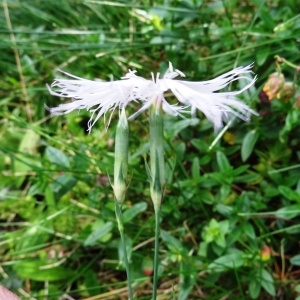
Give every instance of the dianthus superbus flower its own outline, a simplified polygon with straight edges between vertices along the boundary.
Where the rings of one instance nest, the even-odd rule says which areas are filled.
[[[235,97],[250,87],[254,84],[256,77],[251,80],[245,76],[241,76],[241,74],[251,73],[252,64],[246,67],[239,67],[216,78],[208,81],[194,82],[179,80],[174,80],[177,76],[186,77],[181,71],[174,69],[171,63],[169,63],[169,68],[161,79],[159,72],[155,77],[152,72],[152,79],[150,80],[137,76],[135,71],[130,70],[126,75],[119,80],[107,82],[103,81],[94,81],[81,78],[68,73],[62,72],[72,79],[56,79],[48,89],[52,95],[71,99],[72,101],[53,108],[47,108],[50,112],[52,116],[66,114],[74,110],[86,109],[91,112],[92,116],[88,123],[88,131],[90,132],[96,121],[107,113],[125,107],[132,101],[141,103],[141,106],[129,119],[133,118],[150,107],[155,102],[160,101],[163,111],[174,116],[182,115],[189,106],[193,114],[199,109],[214,125],[215,130],[219,129],[223,126],[223,122],[233,115],[245,121],[249,120],[251,114],[258,114],[247,105]],[[245,78],[250,81],[245,87],[238,91],[222,92],[217,92],[240,78]],[[169,103],[165,98],[165,93],[170,90],[173,94],[182,105],[174,105]]]

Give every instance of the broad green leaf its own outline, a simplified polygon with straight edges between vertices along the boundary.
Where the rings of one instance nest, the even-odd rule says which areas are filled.
[[[250,280],[248,289],[251,299],[257,299],[260,293],[261,289],[261,285],[259,280],[256,279],[258,278],[251,278]]]
[[[47,146],[46,150],[46,154],[52,163],[68,169],[70,168],[70,161],[69,159],[61,150],[51,146]]]
[[[43,260],[37,260],[31,259],[33,260],[22,261],[18,263],[14,266],[14,269],[19,276],[24,279],[29,280],[27,279],[38,281],[49,281],[66,280],[70,278],[75,275],[74,271],[68,269],[61,266],[52,266],[55,265]]]
[[[300,254],[293,256],[290,260],[290,262],[291,264],[296,266],[300,266]]]
[[[240,267],[244,265],[245,262],[243,252],[237,250],[235,253],[228,254],[220,257],[208,266],[208,270],[211,271],[217,272],[221,272],[225,271],[229,269],[235,269]]]
[[[131,207],[124,211],[123,216],[123,222],[124,224],[127,223],[137,216],[139,214],[143,212],[147,209],[148,204],[145,202],[142,202],[135,204]]]
[[[253,149],[258,139],[259,135],[259,133],[255,130],[251,130],[251,131],[247,133],[243,140],[241,150],[241,154],[242,160],[243,162],[247,160],[252,153],[253,151]]]
[[[270,295],[275,296],[275,294],[276,294],[274,281],[271,275],[266,269],[262,269],[261,272],[261,285]]]
[[[85,245],[83,246],[91,246],[97,244],[98,241],[102,238],[109,233],[110,233],[113,228],[113,223],[111,222],[107,222],[102,226],[94,229],[92,233],[87,237],[83,244]]]

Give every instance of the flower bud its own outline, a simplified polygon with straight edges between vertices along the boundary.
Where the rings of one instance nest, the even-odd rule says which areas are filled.
[[[274,73],[269,76],[267,81],[263,88],[263,90],[268,97],[269,100],[273,100],[278,97],[277,96],[278,91],[280,90],[283,85],[285,81],[284,77],[282,74],[278,73]]]
[[[117,126],[115,144],[115,150],[114,173],[114,183],[113,187],[116,200],[119,204],[122,204],[125,198],[126,188],[126,181],[128,166],[128,139],[129,133],[128,124],[124,107],[121,112],[119,121]]]
[[[144,258],[142,262],[142,271],[145,276],[151,276],[153,273],[153,260],[147,257],[144,257]]]
[[[277,98],[284,100],[286,102],[287,102],[295,95],[296,91],[296,89],[293,83],[291,82],[285,82],[284,84],[279,91],[277,95]]]
[[[271,251],[270,247],[266,246],[268,245],[263,245],[263,246],[260,251],[260,257],[262,261],[266,261],[270,260],[271,256]]]
[[[150,189],[151,197],[154,207],[155,211],[159,211],[163,195],[164,187],[166,182],[165,177],[164,149],[163,124],[163,116],[162,111],[160,106],[152,105],[150,113],[150,164],[151,178]]]

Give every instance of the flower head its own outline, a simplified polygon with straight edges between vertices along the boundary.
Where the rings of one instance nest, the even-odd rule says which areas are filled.
[[[159,73],[155,76],[152,72],[152,79],[150,80],[137,76],[135,71],[130,70],[126,75],[119,80],[107,82],[103,81],[94,81],[81,78],[68,73],[62,72],[73,79],[56,79],[48,89],[51,94],[57,96],[67,98],[71,98],[72,102],[62,104],[57,107],[51,108],[46,107],[50,112],[52,116],[66,114],[74,110],[86,109],[92,113],[91,118],[88,123],[88,132],[100,117],[105,115],[108,111],[113,112],[116,108],[121,109],[126,106],[132,101],[138,102],[142,104],[138,111],[133,114],[129,119],[132,119],[152,105],[160,105],[165,112],[174,116],[181,115],[186,112],[186,108],[190,106],[192,114],[199,110],[214,124],[215,131],[223,126],[223,122],[233,115],[245,121],[249,120],[251,114],[257,115],[257,113],[235,97],[253,85],[257,77],[251,80],[247,77],[239,75],[251,72],[252,65],[245,67],[239,67],[216,78],[208,81],[194,82],[174,80],[177,76],[186,77],[181,71],[174,69],[171,63],[169,63],[169,68],[161,79]],[[242,90],[226,92],[217,92],[240,78],[245,78],[250,81]],[[164,95],[169,89],[177,99],[183,106],[170,104],[165,98]]]

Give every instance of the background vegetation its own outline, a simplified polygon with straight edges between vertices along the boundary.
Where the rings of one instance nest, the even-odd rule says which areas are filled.
[[[126,73],[128,68],[136,69],[141,76],[149,77],[151,72],[164,72],[169,60],[191,80],[208,80],[236,66],[254,62],[254,70],[258,77],[255,87],[243,95],[244,100],[261,114],[248,123],[236,122],[217,138],[210,124],[199,114],[198,119],[184,120],[166,117],[166,145],[169,183],[162,209],[159,299],[300,299],[300,241],[300,132],[298,74],[294,67],[273,57],[277,55],[299,66],[300,5],[297,0],[247,0],[121,1],[79,0],[3,0],[0,12],[0,154],[0,229],[1,283],[25,299],[126,299],[126,280],[114,211],[113,195],[109,181],[113,170],[113,146],[117,114],[107,132],[103,121],[99,121],[88,136],[85,128],[90,115],[84,111],[50,119],[44,105],[57,106],[60,100],[49,95],[45,85],[51,83],[61,69],[85,78],[99,78],[109,80],[111,74],[117,79]],[[148,155],[148,117],[145,113],[130,123],[130,182],[124,212],[137,299],[151,299],[151,267],[153,252],[154,218],[144,161]],[[266,83],[271,74],[281,70],[285,82],[294,82],[293,86],[276,81]],[[129,107],[129,115],[136,107]]]

